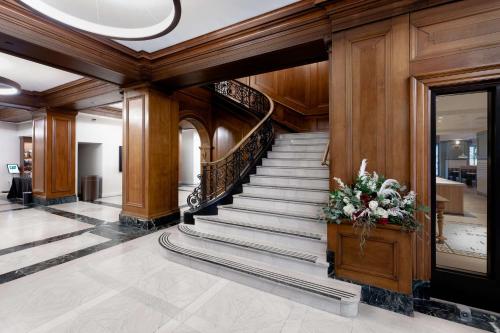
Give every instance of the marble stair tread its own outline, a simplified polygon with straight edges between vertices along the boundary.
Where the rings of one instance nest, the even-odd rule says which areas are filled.
[[[322,153],[325,151],[326,145],[320,145],[315,144],[311,145],[281,145],[273,146],[271,151],[274,152],[309,152]]]
[[[320,189],[329,190],[329,178],[319,178],[297,177],[291,176],[267,175],[251,175],[249,184],[253,185],[270,186],[281,186],[299,189]]]
[[[241,198],[258,200],[276,202],[288,203],[297,204],[305,204],[313,206],[322,207],[326,204],[322,203],[314,202],[307,201],[297,200],[286,199],[274,198],[269,198],[252,195],[250,195],[242,193],[243,194],[238,194],[233,196],[233,200],[235,198]]]
[[[243,184],[243,187],[253,187],[265,189],[273,189],[294,190],[298,190],[302,192],[314,192],[329,193],[329,190],[313,188],[299,188],[295,187],[279,186],[256,185],[249,183],[245,183],[247,184]],[[292,178],[301,178],[299,177],[289,177]],[[303,178],[306,179],[308,178]]]
[[[329,132],[305,132],[303,133],[285,133],[279,134],[278,138],[282,139],[289,138],[298,138],[296,137],[303,138],[319,137],[322,138],[329,138]]]
[[[301,201],[321,203],[326,204],[328,200],[329,193],[327,190],[315,189],[301,189],[288,187],[255,185],[249,184],[243,184],[243,195],[258,196],[266,198],[275,198],[280,199]]]
[[[240,247],[257,251],[285,257],[291,259],[300,260],[312,263],[320,263],[327,267],[326,262],[323,263],[318,256],[318,255],[296,250],[287,249],[262,242],[257,242],[239,238],[237,237],[229,237],[223,236],[213,233],[209,233],[196,230],[196,226],[187,225],[183,224],[179,224],[178,227],[179,231],[190,236],[208,240],[218,242],[232,246]]]
[[[317,144],[326,145],[330,139],[326,138],[306,138],[296,137],[298,138],[285,139],[281,139],[279,138],[275,140],[275,146],[284,144],[291,145],[302,145],[304,144],[309,145],[313,145]]]
[[[210,273],[232,279],[241,283],[247,283],[252,286],[326,311],[350,317],[356,316],[361,293],[360,286],[326,277],[319,277],[283,270],[278,270],[274,267],[229,254],[211,251],[207,249],[185,245],[180,234],[173,231],[163,233],[159,239],[159,244],[172,254],[169,258],[185,258],[190,262],[180,261],[182,263],[203,269]],[[225,269],[238,273],[238,279],[232,274],[228,276],[224,274]],[[272,284],[267,286],[257,282],[255,278]],[[207,264],[214,268],[206,269]],[[276,284],[283,288],[275,288]]]
[[[253,231],[265,232],[282,236],[289,236],[296,237],[313,241],[317,242],[326,243],[326,235],[324,234],[309,232],[305,231],[286,228],[270,226],[257,223],[251,223],[222,218],[216,215],[206,215],[202,216],[195,216],[195,223],[201,221],[210,223],[214,223],[237,228],[241,228]]]
[[[280,213],[264,210],[259,210],[252,208],[235,207],[234,205],[230,204],[224,205],[218,207],[219,209],[226,210],[231,210],[264,216],[271,216],[289,218],[298,219],[308,223],[319,223],[319,220],[317,218],[313,218],[306,216],[300,216],[294,213],[287,214],[286,212]]]

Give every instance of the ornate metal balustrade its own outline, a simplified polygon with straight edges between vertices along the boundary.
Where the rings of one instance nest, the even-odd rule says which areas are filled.
[[[187,202],[190,208],[190,212],[194,213],[212,204],[232,190],[244,178],[270,145],[274,137],[271,116],[274,110],[274,103],[268,96],[252,88],[237,81],[224,81],[212,85],[215,92],[247,109],[263,118],[242,140],[221,159],[211,162],[203,162],[201,166],[200,183],[188,197]]]

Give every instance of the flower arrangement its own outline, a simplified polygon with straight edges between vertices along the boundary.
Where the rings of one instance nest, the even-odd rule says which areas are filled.
[[[412,191],[409,192],[394,179],[386,179],[375,172],[371,174],[365,171],[367,163],[366,159],[363,159],[356,181],[352,186],[345,185],[340,178],[334,178],[339,187],[330,194],[330,198],[328,206],[323,209],[326,220],[330,222],[340,224],[342,220],[350,220],[354,227],[358,227],[362,230],[360,234],[361,242],[360,246],[362,250],[371,229],[378,224],[389,224],[400,225],[404,231],[415,231],[419,229],[420,225],[415,216],[415,212],[421,210],[426,210],[423,208],[416,208],[416,194]]]

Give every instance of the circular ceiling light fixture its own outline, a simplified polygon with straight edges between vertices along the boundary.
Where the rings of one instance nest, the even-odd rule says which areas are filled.
[[[180,0],[131,0],[127,1],[119,0],[42,0],[17,0],[22,4],[51,19],[79,30],[110,38],[122,40],[141,40],[150,39],[162,36],[173,30],[180,20],[181,8]]]
[[[21,90],[21,86],[17,83],[13,81],[3,77],[0,77],[0,95],[8,96],[9,95],[15,95],[20,94]]]

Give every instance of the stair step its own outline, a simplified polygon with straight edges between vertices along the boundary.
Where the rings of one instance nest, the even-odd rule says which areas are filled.
[[[304,132],[302,133],[285,133],[279,134],[278,138],[280,139],[284,139],[305,138],[329,138],[329,132]]]
[[[323,152],[292,152],[270,151],[267,155],[268,158],[273,159],[277,158],[278,159],[308,159],[321,160],[323,156]]]
[[[242,194],[233,195],[233,206],[261,210],[266,210],[272,212],[293,214],[298,216],[314,218],[320,218],[321,211],[324,204],[322,204],[311,202],[275,199],[256,197]]]
[[[227,253],[233,256],[243,258],[257,263],[261,263],[275,267],[277,269],[291,271],[321,277],[326,277],[328,273],[328,264],[326,261],[326,253],[321,256],[303,251],[298,251],[294,248],[292,249],[278,246],[260,241],[251,241],[237,236],[233,237],[222,236],[218,234],[200,231],[195,225],[189,225],[181,224],[177,227],[183,237],[183,245],[196,247],[209,250],[215,253]]]
[[[218,206],[218,217],[223,219],[246,223],[255,223],[257,220],[259,224],[281,228],[304,231],[325,235],[326,235],[327,229],[326,223],[324,223],[315,218],[311,218],[301,217],[294,215],[282,213],[275,213],[261,210],[238,208],[231,205]]]
[[[302,201],[321,203],[328,203],[329,193],[327,190],[305,189],[299,189],[291,187],[263,186],[248,184],[243,184],[243,194],[248,195],[261,197],[266,198],[271,198],[287,200]]]
[[[323,149],[330,139],[326,138],[293,138],[291,139],[276,139],[274,145],[275,146],[292,145],[323,145]]]
[[[315,144],[317,145],[283,145],[273,146],[272,148],[272,152],[315,152],[324,153],[325,149],[326,149],[326,145],[319,145]]]
[[[195,216],[195,225],[199,231],[234,238],[243,238],[249,241],[268,243],[278,247],[288,247],[292,243],[295,250],[302,251],[321,256],[323,256],[326,250],[326,234],[314,233],[307,231],[296,230],[262,224],[260,222],[243,222],[222,218],[218,216]]]
[[[270,175],[250,175],[250,185],[275,186],[280,186],[297,188],[304,189],[314,189],[329,190],[329,179],[326,177],[311,177],[296,177],[292,176]],[[256,170],[259,171],[260,167]],[[261,174],[263,171],[261,169]]]
[[[321,159],[295,159],[273,158],[262,158],[262,166],[282,167],[305,168],[313,167],[320,168],[322,167],[321,163]],[[324,169],[328,170],[327,168]]]
[[[214,234],[197,231],[195,226],[180,224],[177,228],[183,233],[193,237],[201,238],[234,246],[236,246],[269,253],[312,263],[316,263],[319,259],[317,255],[281,248],[269,245],[236,238],[225,237]]]
[[[360,298],[360,287],[355,285],[327,278],[319,279],[310,277],[297,273],[276,270],[260,263],[256,263],[242,258],[213,252],[195,247],[189,247],[180,242],[177,234],[165,232],[159,238],[160,245],[169,251],[165,252],[171,260],[209,272],[266,291],[325,311],[350,317],[356,316],[358,312],[358,306]]]
[[[328,179],[329,175],[329,169],[326,167],[305,167],[269,166],[259,166],[255,169],[257,170],[257,175],[274,176],[302,177],[309,178],[324,178]]]

